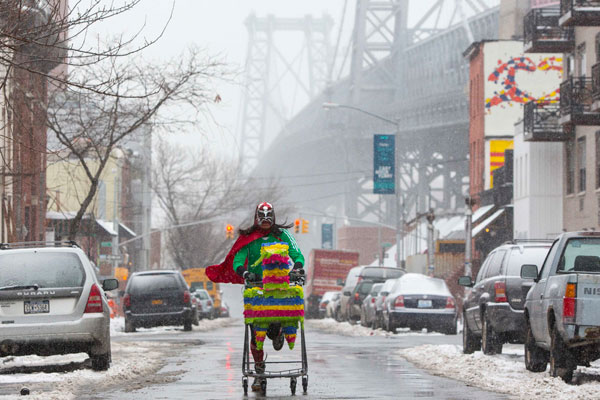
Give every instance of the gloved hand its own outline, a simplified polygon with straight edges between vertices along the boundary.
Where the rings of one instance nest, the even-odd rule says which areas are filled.
[[[255,273],[253,273],[248,271],[244,271],[243,276],[244,280],[250,282],[254,282],[258,280],[258,278]]]
[[[293,270],[303,269],[303,263],[298,261],[294,263]]]

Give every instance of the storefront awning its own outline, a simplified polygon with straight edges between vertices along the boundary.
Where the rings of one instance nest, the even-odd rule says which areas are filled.
[[[505,208],[502,208],[493,213],[490,217],[487,218],[475,227],[472,230],[472,235],[473,239],[475,237],[487,227],[491,224],[501,215],[505,212]]]

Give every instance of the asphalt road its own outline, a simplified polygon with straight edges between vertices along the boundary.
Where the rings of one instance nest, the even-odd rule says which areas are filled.
[[[292,398],[319,399],[505,399],[505,396],[477,389],[456,381],[430,375],[416,368],[395,354],[398,349],[423,344],[460,344],[460,336],[397,334],[390,338],[378,336],[362,337],[350,337],[307,330],[306,335],[309,364],[309,386],[307,395],[301,394],[301,386],[299,381],[296,397],[290,396],[289,379],[273,379],[268,381],[267,398],[278,399]],[[242,387],[241,363],[243,346],[243,326],[240,320],[231,326],[208,332],[175,332],[147,335],[143,333],[114,337],[114,342],[141,341],[160,341],[175,344],[166,355],[166,364],[155,376],[128,386],[98,391],[91,388],[80,396],[101,399],[244,399]],[[273,351],[269,340],[265,344],[269,361],[300,359],[299,342],[292,352],[285,347],[279,352]],[[250,392],[248,398],[263,398],[260,395]]]

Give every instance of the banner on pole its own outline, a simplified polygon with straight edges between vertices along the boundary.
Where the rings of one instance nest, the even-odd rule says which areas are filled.
[[[321,225],[322,229],[321,235],[322,237],[322,248],[325,249],[333,249],[333,224],[323,224]]]
[[[374,137],[374,163],[373,194],[395,194],[395,135],[378,135],[377,133]]]

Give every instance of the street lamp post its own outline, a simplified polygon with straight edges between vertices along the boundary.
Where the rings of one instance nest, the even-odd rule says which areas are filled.
[[[355,106],[328,102],[322,104],[325,109],[343,108],[353,110],[365,114],[393,125],[395,126],[395,192],[396,214],[395,222],[396,228],[396,268],[402,268],[402,264],[403,250],[403,214],[402,210],[403,206],[400,192],[399,161],[399,143],[400,121],[392,120],[380,115]]]

